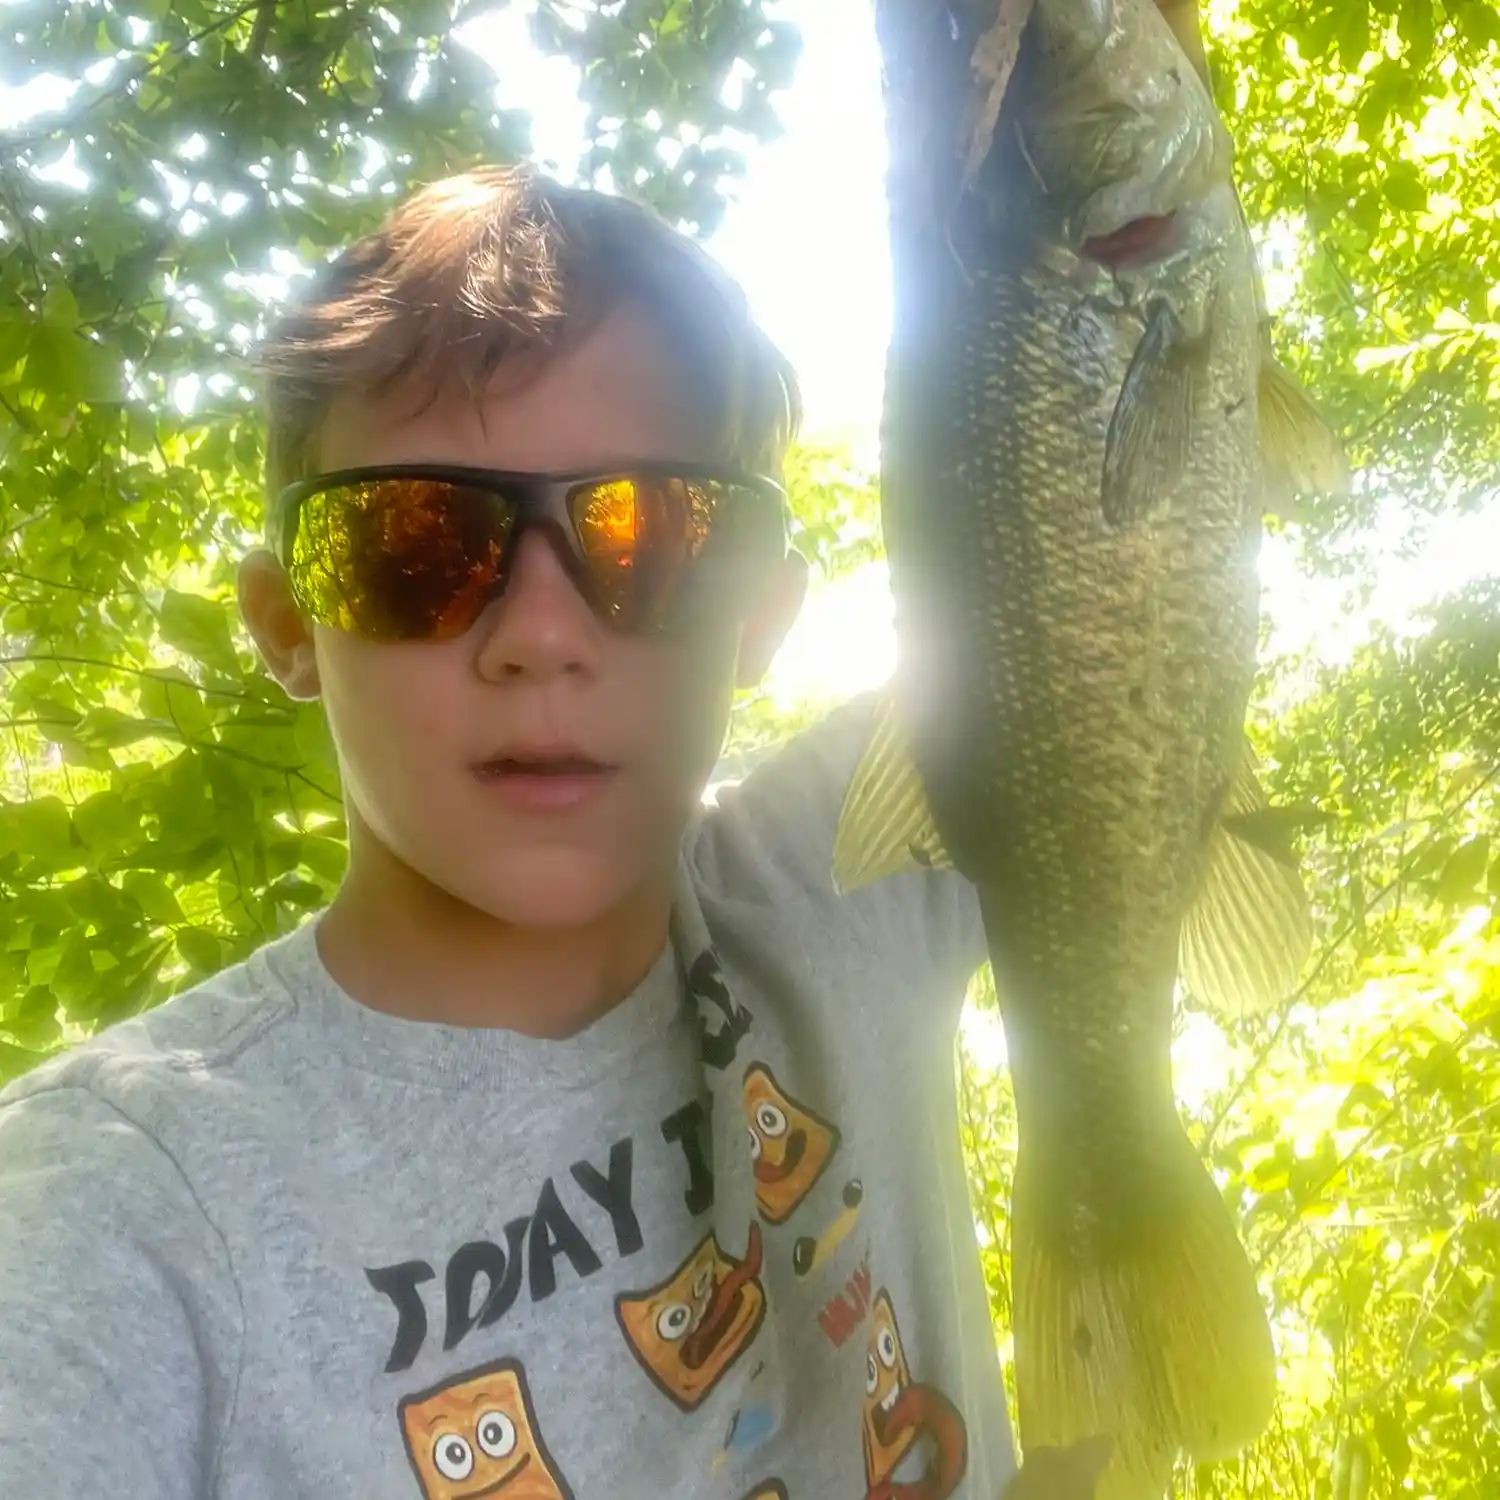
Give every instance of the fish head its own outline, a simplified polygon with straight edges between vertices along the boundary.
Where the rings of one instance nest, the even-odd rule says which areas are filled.
[[[1019,57],[1012,98],[1007,100],[1013,147],[1010,197],[1030,198],[1028,219],[1039,233],[1065,250],[1107,261],[1112,269],[1200,251],[1205,238],[1219,241],[1233,232],[1232,143],[1209,92],[1153,0],[1036,0]]]

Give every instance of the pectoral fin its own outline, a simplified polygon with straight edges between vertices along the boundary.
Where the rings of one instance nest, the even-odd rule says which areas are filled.
[[[1350,483],[1349,469],[1340,442],[1291,375],[1277,362],[1267,337],[1263,345],[1258,386],[1258,396],[1266,507],[1273,510],[1293,497],[1305,494],[1346,494]]]
[[[1199,374],[1210,340],[1205,336],[1190,340],[1176,312],[1165,300],[1156,300],[1128,369],[1108,428],[1101,498],[1105,517],[1112,526],[1127,527],[1149,511],[1181,476],[1191,444]]]
[[[837,889],[844,893],[902,870],[952,868],[932,818],[923,786],[889,694],[885,694],[877,705],[871,739],[852,777],[840,817],[833,852],[833,880]]]
[[[1266,807],[1249,751],[1210,838],[1209,858],[1202,888],[1183,922],[1180,943],[1181,975],[1195,998],[1220,1015],[1239,1016],[1265,1009],[1288,996],[1296,986],[1312,943],[1312,919],[1290,839],[1293,826],[1306,821],[1306,815]]]

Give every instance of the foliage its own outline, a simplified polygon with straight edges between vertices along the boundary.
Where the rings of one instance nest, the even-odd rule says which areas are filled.
[[[1490,0],[1210,0],[1211,46],[1220,99],[1236,139],[1242,195],[1253,223],[1284,232],[1288,299],[1278,311],[1278,345],[1343,430],[1364,480],[1346,505],[1323,504],[1295,515],[1318,539],[1371,518],[1382,496],[1430,509],[1483,497],[1500,473],[1500,432],[1492,416],[1500,385],[1500,15]]]
[[[1375,1494],[1410,1491],[1459,1499],[1493,1494],[1500,1481],[1500,1316],[1493,1302],[1500,1275],[1500,929],[1486,903],[1428,949],[1417,946],[1367,962],[1365,982],[1345,999],[1288,1010],[1245,1074],[1216,1103],[1203,1135],[1271,1295],[1283,1362],[1282,1418],[1269,1449],[1195,1478],[1188,1493],[1205,1496],[1319,1495],[1339,1465],[1361,1455]],[[1288,1486],[1275,1451],[1290,1435],[1311,1463],[1300,1485]]]

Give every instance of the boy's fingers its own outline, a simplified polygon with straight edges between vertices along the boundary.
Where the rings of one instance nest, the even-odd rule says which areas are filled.
[[[1024,1465],[1005,1492],[1003,1500],[1094,1500],[1096,1487],[1113,1451],[1113,1439],[1105,1435],[1096,1435],[1064,1448],[1039,1446],[1028,1453]]]

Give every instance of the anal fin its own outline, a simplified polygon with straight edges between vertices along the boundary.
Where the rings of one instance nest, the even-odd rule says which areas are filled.
[[[842,893],[908,869],[940,869],[953,867],[933,818],[890,692],[881,696],[875,711],[871,739],[853,775],[840,816],[833,850],[833,881]]]
[[[1248,747],[1212,833],[1203,883],[1183,923],[1180,940],[1181,975],[1195,998],[1220,1015],[1239,1016],[1267,1009],[1288,996],[1296,986],[1311,947],[1313,932],[1308,899],[1290,845],[1290,830],[1274,809],[1268,808],[1256,778],[1254,761]]]

